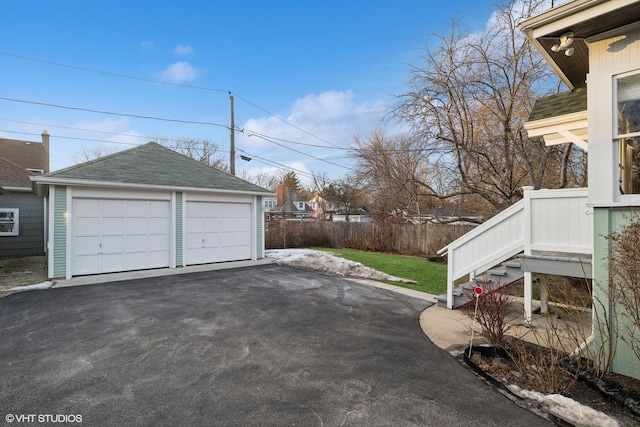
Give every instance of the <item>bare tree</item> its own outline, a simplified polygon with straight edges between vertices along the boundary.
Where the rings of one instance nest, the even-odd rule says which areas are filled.
[[[101,158],[112,154],[116,152],[116,150],[106,148],[102,146],[94,146],[86,147],[88,146],[83,146],[80,152],[72,156],[72,160],[76,163],[81,163]]]
[[[353,179],[346,178],[329,185],[324,192],[324,198],[335,206],[337,211],[342,212],[345,216],[345,220],[349,222],[349,214],[361,205],[362,198],[360,189],[356,185]]]
[[[218,146],[210,140],[187,137],[176,139],[170,139],[165,137],[155,138],[159,144],[185,155],[201,163],[222,171],[229,172],[229,167],[227,161],[226,154],[222,152]]]
[[[436,169],[423,154],[422,144],[415,139],[400,136],[388,137],[376,129],[369,137],[361,138],[358,134],[355,139],[356,151],[356,180],[365,187],[368,195],[372,198],[371,203],[382,214],[388,214],[395,211],[410,212],[418,215],[424,208],[433,206],[433,197],[438,197],[438,191],[452,183],[443,175],[438,176]]]
[[[261,187],[275,192],[279,181],[278,177],[272,175],[265,172],[255,173],[249,173],[245,170],[243,170],[240,177],[245,180],[253,183]]]
[[[425,192],[442,199],[469,194],[477,194],[497,210],[507,207],[522,197],[522,186],[531,185],[537,188],[555,181],[553,186],[568,185],[567,175],[563,178],[561,165],[552,169],[549,164],[562,161],[562,146],[546,147],[540,139],[529,139],[523,126],[528,117],[536,98],[545,91],[557,86],[557,80],[528,40],[523,36],[517,27],[519,22],[539,12],[548,3],[543,0],[525,0],[508,4],[497,11],[484,32],[469,34],[453,22],[449,36],[436,35],[437,43],[432,43],[423,57],[423,64],[411,68],[410,91],[399,96],[399,106],[392,114],[411,125],[414,136],[422,141],[422,154],[437,172],[437,177],[443,179],[442,185],[436,185],[432,182],[419,182],[419,186],[426,188]],[[548,176],[552,170],[558,174],[554,177]]]

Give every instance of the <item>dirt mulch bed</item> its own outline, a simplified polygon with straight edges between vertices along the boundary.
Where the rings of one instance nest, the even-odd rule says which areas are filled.
[[[513,362],[504,351],[496,351],[492,348],[486,348],[474,347],[469,364],[468,350],[459,357],[460,361],[468,366],[481,375],[496,387],[508,392],[506,385],[516,385],[522,389],[537,391],[538,386],[533,378],[521,375]],[[561,394],[578,402],[601,412],[615,419],[623,426],[635,426],[640,425],[640,416],[627,407],[617,402],[611,397],[612,393],[608,396],[598,390],[594,386],[584,379],[577,379],[570,387]],[[606,389],[620,392],[618,398],[624,396],[640,403],[640,380],[625,376],[612,373],[607,373],[600,382]],[[564,378],[568,383],[572,382],[572,376],[567,370]]]
[[[0,257],[0,297],[8,295],[16,291],[9,291],[10,288],[21,286],[31,285],[41,283],[47,281],[47,262],[45,256],[28,256],[26,257]]]

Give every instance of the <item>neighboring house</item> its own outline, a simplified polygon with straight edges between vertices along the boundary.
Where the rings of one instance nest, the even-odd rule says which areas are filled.
[[[640,133],[640,2],[624,0],[575,0],[521,23],[520,28],[571,91],[538,100],[526,126],[530,136],[542,136],[547,144],[573,143],[588,151],[588,189],[534,190],[526,186],[522,200],[449,245],[440,252],[448,254],[448,287],[446,301],[448,307],[453,308],[456,298],[453,281],[467,274],[475,276],[512,257],[521,253],[519,264],[525,278],[525,320],[531,319],[531,273],[547,273],[594,279],[594,318],[601,319],[615,312],[609,299],[608,242],[604,236],[622,228],[637,212],[640,201],[639,149]],[[602,350],[609,351],[613,347],[611,371],[640,379],[640,361],[618,333],[617,325],[626,319],[618,317],[611,320],[610,330],[595,329],[587,343],[609,343]]]
[[[46,207],[44,197],[35,195],[32,190],[31,176],[49,172],[49,135],[45,130],[42,134],[42,142],[36,142],[6,139],[0,139],[0,256],[36,256],[45,254],[46,246]]]
[[[285,186],[284,182],[279,182],[276,192],[276,198],[265,198],[264,203],[265,221],[281,220],[298,221],[309,221],[316,220],[314,211],[308,203],[298,194]]]
[[[256,260],[264,257],[264,233],[261,197],[272,196],[271,192],[241,179],[205,165],[152,142],[138,147],[40,176],[30,177],[39,193],[48,197],[49,233],[48,269],[50,278],[70,278],[74,276],[158,268],[173,268],[190,265],[242,260]]]

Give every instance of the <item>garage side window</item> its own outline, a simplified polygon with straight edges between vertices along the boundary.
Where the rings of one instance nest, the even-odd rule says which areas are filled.
[[[19,235],[19,209],[15,208],[0,208],[0,236],[15,236]]]

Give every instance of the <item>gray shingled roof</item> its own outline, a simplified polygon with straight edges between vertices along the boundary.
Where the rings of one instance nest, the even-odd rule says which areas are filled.
[[[587,110],[587,90],[577,90],[570,92],[565,92],[537,99],[528,120],[529,122],[585,111]]]
[[[151,142],[134,148],[43,175],[38,181],[46,182],[48,178],[97,181],[119,183],[212,189],[272,194],[272,192],[239,178],[208,166],[160,145],[155,142]]]

